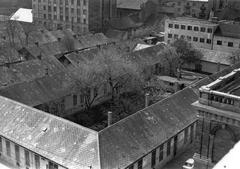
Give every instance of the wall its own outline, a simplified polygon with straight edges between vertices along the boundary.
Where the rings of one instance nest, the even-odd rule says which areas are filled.
[[[174,35],[178,35],[178,38],[180,38],[182,34],[187,40],[187,36],[191,36],[191,40],[190,41],[197,47],[208,49],[210,49],[212,50],[213,37],[213,33],[215,30],[217,26],[215,24],[215,26],[208,24],[209,25],[203,24],[201,24],[192,22],[172,20],[167,19],[165,22],[165,41],[166,43],[170,43],[174,41]],[[208,33],[206,29],[210,28],[212,29],[212,33]],[[200,29],[202,27],[206,28],[205,32],[201,32]],[[198,38],[198,42],[193,41],[193,37],[197,37]],[[204,43],[202,43],[200,42],[200,38],[204,38]],[[179,29],[176,29],[174,28],[176,24],[179,25]],[[186,26],[185,29],[181,29],[181,25],[185,25]],[[192,30],[187,30],[188,26],[192,26]],[[198,27],[199,31],[194,31],[194,27]],[[169,24],[173,24],[173,28],[169,28]],[[207,39],[211,40],[211,43],[207,43]],[[172,36],[171,38],[167,35],[171,34]]]
[[[233,38],[229,37],[221,36],[214,35],[213,51],[214,50],[218,51],[231,52],[235,50],[238,50],[240,47],[240,39],[238,38]],[[233,47],[229,47],[228,44],[228,42],[233,42]],[[217,41],[222,41],[222,45],[217,45]]]
[[[201,72],[204,73],[208,73],[212,74],[218,72],[220,69],[220,71],[228,67],[229,67],[229,65],[221,64],[220,65],[219,69],[218,67],[218,63],[209,62],[205,61],[202,61],[198,64],[202,65],[202,70],[200,71],[196,70],[195,64],[194,63],[186,64],[183,65],[183,68],[188,69],[201,73]]]
[[[89,4],[88,9],[89,11],[88,15],[89,13],[89,27],[90,31],[91,29],[98,28],[102,27],[103,17],[102,11],[103,7],[102,5],[103,1],[104,0],[88,0]]]
[[[28,166],[29,169],[38,169],[36,168],[35,159],[35,155],[39,156],[40,162],[40,169],[46,169],[49,164],[49,160],[43,157],[38,155],[33,152],[28,150],[29,149],[25,149],[25,148],[18,145],[18,147],[19,146],[20,158],[19,167],[24,168],[26,168],[27,167],[25,162],[25,150],[27,150],[29,153],[30,162],[30,166]],[[14,166],[18,167],[16,163],[15,150],[15,145],[17,145],[13,142],[9,140],[7,140],[11,142],[10,143],[11,156],[10,158],[7,154],[6,145],[6,140],[5,138],[0,136],[2,139],[2,144],[3,152],[1,154],[0,158],[2,158],[6,160],[12,164]],[[65,167],[58,165],[58,169],[66,169]],[[56,164],[55,162],[54,164]]]
[[[137,169],[138,167],[138,161],[142,159],[143,161],[143,169],[151,169],[154,167],[155,169],[159,169],[165,164],[169,161],[174,158],[174,148],[173,150],[174,144],[174,139],[175,135],[155,149],[151,152],[128,167],[126,168],[129,169],[130,169],[131,166],[133,166],[133,169]],[[189,126],[186,127],[187,133],[187,142],[184,143],[185,131],[185,129],[181,131],[178,133],[177,134],[178,139],[177,140],[177,153],[175,156],[183,152],[186,147],[188,147],[191,142],[194,141],[196,134],[196,121]],[[152,152],[155,150],[156,150],[156,157],[155,161],[157,163],[153,166],[151,165],[152,163]],[[170,155],[167,156],[167,142],[170,141],[171,141],[171,148]],[[163,145],[163,159],[160,161],[159,162],[160,152],[160,146]],[[190,139],[191,131],[191,125],[193,125],[193,140]]]

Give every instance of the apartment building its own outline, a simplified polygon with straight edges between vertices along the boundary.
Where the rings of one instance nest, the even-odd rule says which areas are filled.
[[[215,80],[207,85],[203,86],[199,89],[199,100],[192,104],[198,112],[197,117],[198,115],[197,144],[198,146],[196,154],[194,156],[196,159],[200,159],[206,162],[212,163],[214,164],[221,160],[224,155],[240,140],[240,117],[239,112],[240,88],[239,84],[240,80],[240,69],[236,67],[236,69],[232,71],[228,71],[228,74],[220,77]]]
[[[87,34],[89,30],[96,28],[102,27],[104,21],[107,19],[115,18],[116,8],[116,0],[107,1],[103,0],[32,0],[33,20],[38,23],[43,24],[46,28],[50,29],[65,28],[70,28],[78,34]]]
[[[169,44],[170,43],[174,41],[174,39],[181,38],[191,41],[193,45],[200,48],[213,49],[213,37],[214,33],[217,28],[218,24],[212,23],[208,21],[194,18],[186,17],[176,17],[178,18],[167,19],[165,22],[165,42]]]
[[[226,21],[221,23],[220,22],[219,26],[214,35],[213,50],[228,52],[231,52],[235,50],[239,50],[240,48],[240,22]]]

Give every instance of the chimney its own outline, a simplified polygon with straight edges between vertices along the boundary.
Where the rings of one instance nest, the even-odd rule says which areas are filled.
[[[145,96],[145,108],[149,106],[149,93],[146,93]]]
[[[178,82],[174,82],[174,91],[175,93],[179,91],[179,86]]]
[[[218,62],[217,65],[217,72],[221,71],[220,70],[220,62]]]
[[[56,39],[59,40],[57,41],[61,42],[61,38],[60,37]]]
[[[45,75],[48,75],[49,73],[48,68],[44,68],[45,72]]]
[[[110,110],[108,113],[108,127],[112,125],[112,112]]]
[[[40,61],[42,58],[41,51],[37,56],[37,57]]]
[[[38,46],[39,46],[39,42],[35,42],[35,45]]]

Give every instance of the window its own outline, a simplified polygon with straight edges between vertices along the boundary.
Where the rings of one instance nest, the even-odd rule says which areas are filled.
[[[202,65],[198,64],[195,64],[195,70],[198,71],[202,71]]]
[[[167,143],[167,156],[169,156],[171,152],[171,141],[170,139]]]
[[[228,47],[233,47],[233,42],[228,42]]]
[[[217,40],[217,45],[222,45],[222,41]]]
[[[80,6],[80,0],[77,0],[77,5]]]
[[[186,28],[186,26],[185,25],[181,25],[181,29],[185,30]]]
[[[178,5],[181,5],[181,2],[178,2]]]
[[[192,30],[192,26],[188,26],[188,30]]]
[[[77,95],[74,94],[73,97],[73,106],[77,106]]]
[[[178,39],[178,35],[176,34],[174,34],[174,38],[177,39]]]
[[[156,151],[155,149],[152,153],[151,165],[152,169],[156,164]]]
[[[40,157],[39,156],[35,154],[35,163],[36,169],[40,169]]]
[[[60,21],[63,21],[63,17],[64,16],[60,15]]]
[[[74,13],[74,8],[71,8],[71,13]]]
[[[169,28],[173,28],[173,24],[169,24],[168,26]]]
[[[193,3],[193,6],[196,6],[196,3]]]
[[[172,38],[172,34],[168,34],[168,38]]]
[[[142,164],[143,162],[141,158],[138,162],[138,169],[142,169]]]
[[[0,152],[2,152],[2,138],[0,136]]]
[[[181,12],[181,8],[178,8],[178,12]]]
[[[200,43],[204,43],[205,39],[204,41],[204,38],[200,38]]]
[[[211,44],[211,39],[207,39],[206,42],[207,44]]]
[[[202,27],[200,29],[201,32],[205,32],[206,30],[206,28]]]
[[[181,34],[180,39],[185,39],[185,37],[186,36],[182,35]]]
[[[86,19],[82,20],[84,21],[84,24],[86,24]],[[85,29],[86,29],[86,28],[85,27]]]
[[[208,28],[207,31],[208,33],[212,33],[212,29],[210,28]]]
[[[20,155],[19,146],[17,145],[15,145],[15,158],[17,162],[20,162]]]
[[[51,6],[48,6],[48,11],[51,11]]]
[[[86,15],[86,10],[84,8],[83,13],[83,15]]]
[[[69,21],[69,17],[67,16],[66,15],[65,21]]]
[[[86,5],[87,1],[86,3],[86,0],[83,0],[83,5]]]
[[[191,36],[187,36],[187,40],[190,41],[191,41]]]
[[[55,6],[54,9],[55,13],[57,10]]]
[[[163,159],[163,145],[160,146],[159,157],[159,161],[162,161]]]
[[[46,10],[46,6],[43,6],[43,10]]]
[[[177,24],[175,24],[175,29],[179,29],[179,25]]]
[[[194,27],[194,31],[199,31],[199,27]]]
[[[10,158],[11,157],[10,146],[10,142],[6,140],[6,144],[7,154]]]
[[[193,37],[193,41],[196,42],[198,42],[198,38],[197,37]]]
[[[189,128],[185,129],[184,134],[184,144],[186,144],[188,139],[188,129]]]
[[[46,14],[44,14],[44,19],[46,19]]]
[[[25,165],[30,167],[30,162],[29,151],[25,150]]]
[[[49,161],[49,169],[58,169],[58,165],[54,163]]]
[[[74,0],[71,0],[71,4],[74,4]]]

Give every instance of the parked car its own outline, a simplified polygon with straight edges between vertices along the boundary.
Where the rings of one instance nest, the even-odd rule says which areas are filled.
[[[183,166],[182,169],[194,169],[194,159],[191,158],[187,160]]]

